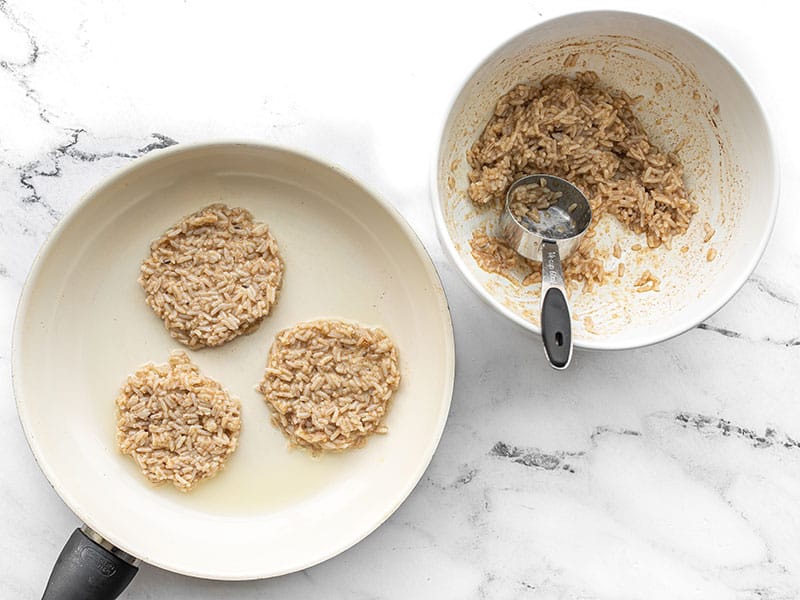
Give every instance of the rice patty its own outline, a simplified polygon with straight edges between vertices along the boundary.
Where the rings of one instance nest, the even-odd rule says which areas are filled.
[[[146,293],[146,302],[164,322],[172,337],[191,348],[218,346],[255,329],[275,304],[282,283],[284,267],[276,240],[272,237],[266,224],[255,222],[250,212],[242,208],[230,208],[223,204],[213,204],[182,219],[151,244],[150,255],[141,265],[139,281]]]
[[[363,446],[372,433],[387,433],[383,422],[390,399],[399,386],[400,378],[397,349],[384,331],[336,320],[318,320],[299,324],[278,333],[271,348],[265,375],[259,388],[272,411],[272,421],[285,435],[293,446],[304,446],[317,455],[322,451],[338,451]]]
[[[156,365],[149,363],[141,367],[128,377],[116,400],[117,408],[117,441],[120,452],[132,456],[144,475],[154,484],[170,482],[182,492],[190,491],[200,481],[215,476],[236,449],[241,426],[239,401],[233,397],[216,381],[203,375],[183,351],[172,351],[167,364]]]

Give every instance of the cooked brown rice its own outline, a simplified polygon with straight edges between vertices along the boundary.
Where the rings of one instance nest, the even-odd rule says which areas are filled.
[[[142,263],[139,281],[146,293],[146,301],[163,320],[172,337],[191,348],[220,345],[256,328],[274,305],[282,282],[283,266],[276,241],[271,235],[266,224],[254,222],[251,214],[243,208],[230,208],[222,204],[213,204],[182,219],[151,244],[151,255]]]
[[[634,288],[637,293],[640,293],[652,291],[659,291],[660,279],[654,275],[649,270],[645,270],[634,283]]]
[[[271,348],[264,378],[259,388],[272,411],[272,421],[288,438],[291,445],[309,448],[315,454],[324,451],[339,451],[364,445],[371,433],[384,433],[388,430],[382,423],[390,400],[400,383],[397,348],[383,331],[336,320],[318,320],[299,324],[278,333]]]
[[[159,484],[169,481],[182,492],[187,492],[203,479],[213,477],[224,465],[226,460],[236,449],[241,426],[239,401],[229,396],[219,383],[203,375],[183,351],[172,351],[167,364],[146,364],[130,375],[117,398],[117,440],[120,451],[134,459],[142,472],[152,483]]]
[[[566,68],[571,68],[576,66],[579,57],[579,53],[572,53],[564,60],[563,65]]]
[[[470,242],[473,256],[479,266],[485,271],[520,280],[523,286],[541,282],[541,270],[538,263],[527,259],[523,257],[510,248],[501,239],[488,235],[483,229],[478,229],[473,232],[473,236]],[[566,281],[584,281],[584,286],[587,291],[591,290],[594,282],[604,281],[605,275],[603,261],[592,257],[595,246],[593,242],[584,239],[569,260],[564,262],[564,273]],[[588,274],[587,279],[582,279],[583,274]]]
[[[703,242],[706,243],[710,241],[713,237],[715,235],[715,231],[713,227],[707,222],[703,224],[704,228],[704,237]]]
[[[538,182],[521,185],[510,194],[509,203],[509,208],[513,216],[524,226],[528,225],[524,220],[529,219],[536,223],[540,222],[540,211],[545,210],[558,202],[563,192],[551,190],[543,177]]]
[[[480,136],[467,153],[470,166],[468,194],[474,204],[501,208],[508,187],[518,178],[533,173],[545,173],[562,177],[579,187],[589,199],[593,214],[592,222],[579,250],[565,263],[565,277],[589,287],[606,281],[601,258],[592,240],[597,222],[607,214],[613,216],[632,231],[643,235],[648,247],[670,246],[674,236],[684,234],[698,208],[688,197],[683,182],[683,167],[674,152],[664,152],[652,143],[633,111],[635,101],[624,92],[600,88],[596,72],[581,72],[572,78],[556,75],[547,76],[537,85],[520,84],[499,99],[493,115]],[[502,248],[505,244],[481,230],[474,232],[471,244],[473,255],[482,268],[509,276],[506,266],[513,260]],[[534,282],[538,263],[514,258],[514,267],[522,265],[531,274],[523,277],[523,283]]]

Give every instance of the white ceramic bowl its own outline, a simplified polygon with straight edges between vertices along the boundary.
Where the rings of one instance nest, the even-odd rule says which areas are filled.
[[[601,11],[572,14],[545,21],[517,35],[493,52],[467,79],[453,101],[444,123],[432,172],[431,193],[437,227],[445,249],[469,284],[496,310],[531,331],[539,334],[538,285],[523,287],[500,276],[483,272],[472,257],[469,243],[474,229],[484,224],[494,228],[493,215],[474,209],[467,195],[469,165],[465,153],[481,133],[499,97],[519,82],[537,82],[547,74],[595,70],[604,85],[644,97],[635,111],[653,140],[666,150],[686,141],[679,153],[685,168],[685,182],[699,208],[687,233],[673,241],[673,247],[634,253],[629,247],[644,240],[625,229],[611,216],[606,216],[598,228],[597,246],[608,251],[607,271],[617,267],[610,250],[616,240],[622,245],[626,274],[619,282],[612,280],[591,293],[575,292],[571,295],[574,344],[593,349],[624,349],[657,343],[691,329],[722,307],[741,287],[755,267],[767,243],[775,219],[778,197],[778,170],[774,147],[763,111],[744,78],[721,53],[699,37],[671,23],[648,16],[622,12]],[[661,278],[661,292],[635,293],[632,282],[647,268]],[[706,221],[717,230],[709,244],[703,242]],[[575,67],[564,68],[564,62],[573,53],[579,54]],[[705,257],[712,246],[718,254],[710,263]]]

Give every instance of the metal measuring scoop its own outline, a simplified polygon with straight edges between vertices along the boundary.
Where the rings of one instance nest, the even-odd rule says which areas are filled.
[[[590,223],[592,214],[589,202],[579,189],[564,179],[544,174],[535,174],[520,178],[512,184],[506,195],[505,206],[500,220],[501,236],[510,247],[526,258],[542,262],[541,327],[545,354],[552,367],[561,370],[568,368],[572,355],[571,318],[565,288],[561,260],[569,257],[577,248]],[[551,198],[554,203],[528,215],[516,216],[512,211],[513,197],[519,197],[514,193],[526,186],[546,187],[552,194]]]

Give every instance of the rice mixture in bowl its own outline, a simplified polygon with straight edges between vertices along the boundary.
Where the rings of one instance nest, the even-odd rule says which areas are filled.
[[[241,426],[239,401],[231,397],[219,383],[203,375],[183,351],[175,351],[170,354],[168,364],[146,364],[129,376],[116,401],[118,411],[117,440],[120,451],[132,457],[146,477],[154,484],[170,482],[181,491],[186,492],[203,480],[212,477],[223,468],[227,459],[236,449]]]
[[[387,432],[383,420],[393,393],[399,388],[400,378],[397,348],[383,331],[337,320],[318,320],[299,324],[278,333],[271,348],[264,378],[259,388],[272,411],[272,421],[289,440],[291,445],[306,447],[316,454],[325,451],[339,451],[363,446],[371,434]]]
[[[213,204],[184,218],[151,244],[151,255],[142,263],[139,281],[146,293],[146,302],[164,322],[172,337],[191,348],[218,346],[255,329],[275,304],[283,280],[283,264],[277,244],[266,224],[255,222],[251,214],[243,208],[230,208],[223,204]]]
[[[643,236],[642,243],[653,249],[663,245],[670,250],[674,238],[686,232],[698,206],[688,197],[683,180],[683,166],[674,151],[665,152],[653,143],[633,112],[636,101],[623,91],[603,88],[595,72],[585,71],[570,77],[550,74],[537,85],[519,84],[499,99],[489,123],[466,155],[470,166],[468,196],[478,206],[487,206],[499,216],[508,189],[515,180],[534,173],[555,175],[573,183],[585,194],[592,208],[592,222],[578,250],[564,264],[566,281],[583,282],[585,291],[608,280],[602,254],[598,253],[593,239],[598,222],[606,215],[611,215],[630,231]],[[541,281],[539,264],[521,257],[482,227],[474,231],[471,243],[473,257],[482,269],[514,279],[522,269],[522,286]],[[526,212],[526,216],[536,219],[537,208],[546,208],[552,200],[543,198],[540,206]],[[512,198],[512,208],[518,216],[524,202]]]

